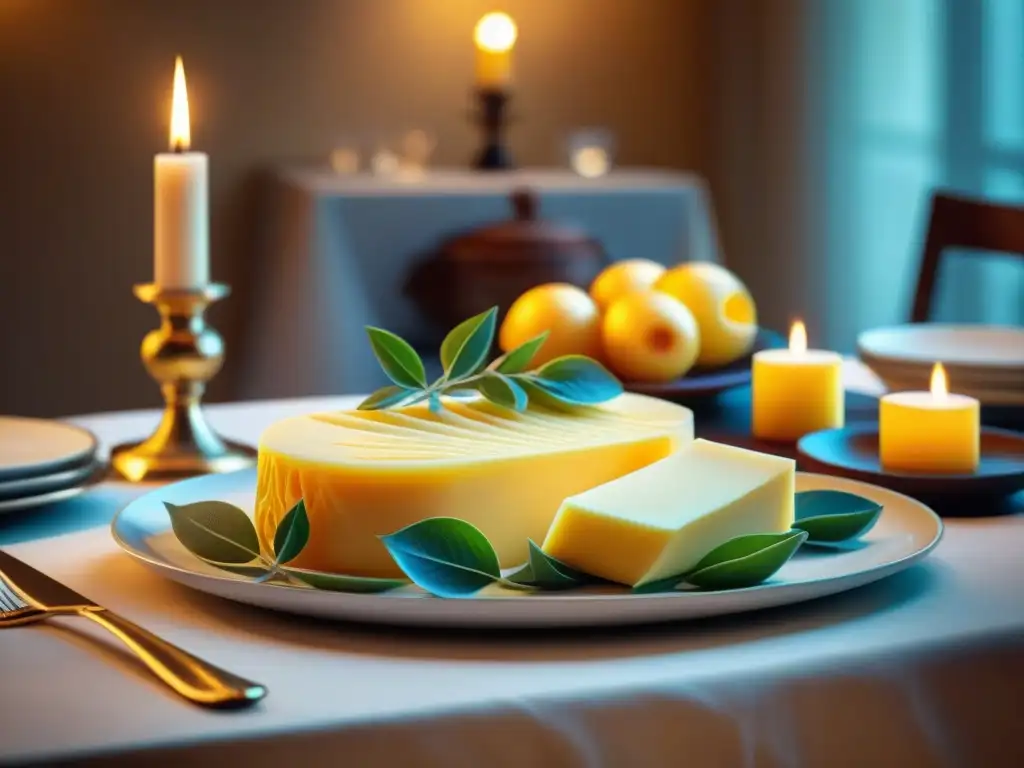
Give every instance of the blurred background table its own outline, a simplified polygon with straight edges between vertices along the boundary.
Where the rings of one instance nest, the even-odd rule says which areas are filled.
[[[539,218],[577,226],[599,241],[612,260],[643,257],[669,265],[683,260],[722,260],[711,202],[703,180],[693,175],[665,171],[623,170],[590,180],[567,171],[531,170],[485,174],[462,171],[430,171],[424,177],[341,175],[327,169],[283,168],[272,175],[256,262],[251,266],[251,297],[243,336],[234,350],[239,399],[365,393],[385,384],[365,339],[364,325],[382,326],[416,343],[424,328],[423,317],[402,289],[413,266],[449,238],[474,228],[512,218],[510,194],[521,187],[531,189],[539,199]]]

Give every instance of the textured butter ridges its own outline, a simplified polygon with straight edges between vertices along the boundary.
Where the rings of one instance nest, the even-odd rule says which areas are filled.
[[[496,459],[579,450],[595,446],[638,442],[653,436],[674,435],[687,438],[692,436],[692,415],[686,408],[635,395],[625,395],[607,405],[570,414],[536,408],[519,413],[484,401],[449,401],[441,412],[432,412],[424,405],[385,411],[339,411],[292,418],[271,426],[260,440],[261,449],[308,464],[336,465],[373,463],[464,462],[474,459]]]

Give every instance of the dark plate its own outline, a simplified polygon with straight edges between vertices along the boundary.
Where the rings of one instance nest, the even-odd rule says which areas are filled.
[[[836,475],[869,482],[917,498],[934,507],[941,513],[963,515],[986,515],[1014,510],[1018,504],[1006,505],[999,503],[1024,488],[1024,434],[1004,430],[985,428],[981,431],[980,460],[978,469],[974,474],[940,475],[888,472],[881,467],[878,449],[879,438],[877,424],[864,424],[814,433],[803,437],[797,444],[798,459],[802,469]]]
[[[627,391],[673,400],[697,399],[711,397],[729,389],[749,384],[751,380],[751,359],[754,353],[762,350],[786,347],[787,343],[783,336],[775,332],[763,328],[758,330],[753,347],[750,353],[727,366],[713,369],[694,368],[685,376],[670,382],[660,383],[624,382],[624,386]]]

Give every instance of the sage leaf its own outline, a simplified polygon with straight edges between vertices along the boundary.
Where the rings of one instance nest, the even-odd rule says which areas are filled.
[[[406,575],[417,585],[436,596],[444,598],[458,598],[467,597],[501,578],[499,562],[496,553],[483,533],[470,523],[455,518],[439,517],[423,520],[380,538],[392,557]]]
[[[875,501],[846,492],[830,490],[812,490],[795,494],[795,521],[793,527],[808,532],[808,543],[833,543],[845,541],[863,535],[873,527],[881,515],[882,506]]]
[[[557,590],[578,587],[590,580],[585,574],[548,555],[532,540],[528,540],[529,550],[529,560],[524,566],[508,576],[507,581],[517,584],[544,590]]]
[[[518,383],[506,376],[493,371],[487,373],[479,383],[479,391],[490,401],[504,407],[523,412],[528,406],[528,396],[525,390]]]
[[[297,557],[308,542],[310,534],[310,526],[307,512],[304,501],[300,499],[285,516],[281,521],[275,533],[274,544],[276,563],[281,564],[289,562]]]
[[[201,559],[218,563],[233,564],[246,564],[260,557],[260,547],[257,533],[249,516],[236,506],[220,501],[205,501],[180,506],[164,502],[169,514],[173,532],[183,546]]]
[[[417,353],[407,342],[397,335],[383,329],[368,326],[366,330],[374,353],[386,374],[395,384],[406,389],[424,389],[427,385],[424,364]]]
[[[447,379],[453,381],[475,374],[485,366],[495,336],[497,307],[492,308],[464,321],[454,328],[446,337],[442,343],[440,351],[440,357]]]
[[[553,397],[566,403],[578,405],[592,405],[607,401],[623,393],[623,386],[619,380],[599,363],[593,359],[580,355],[570,355],[557,358],[540,367],[531,376],[531,381]]]
[[[494,361],[488,368],[499,373],[508,374],[519,373],[526,370],[536,353],[548,338],[550,331],[544,331],[543,333],[525,342]]]
[[[408,580],[400,579],[364,577],[337,574],[287,567],[281,567],[281,571],[316,589],[328,591],[367,594],[384,592],[410,584]]]
[[[691,571],[680,580],[704,590],[728,590],[756,586],[774,575],[793,555],[808,537],[806,531],[792,530],[784,533],[754,534],[736,537],[714,549],[702,558]]]
[[[397,386],[386,386],[376,391],[361,402],[358,406],[358,410],[372,410],[385,409],[400,404],[407,399],[413,394],[410,390]]]

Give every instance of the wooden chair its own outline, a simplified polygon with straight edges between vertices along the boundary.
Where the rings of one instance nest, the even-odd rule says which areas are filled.
[[[927,235],[920,266],[911,315],[911,322],[918,323],[928,321],[941,256],[947,248],[967,248],[999,252],[1024,258],[1024,207],[1004,206],[941,191],[933,193]]]

